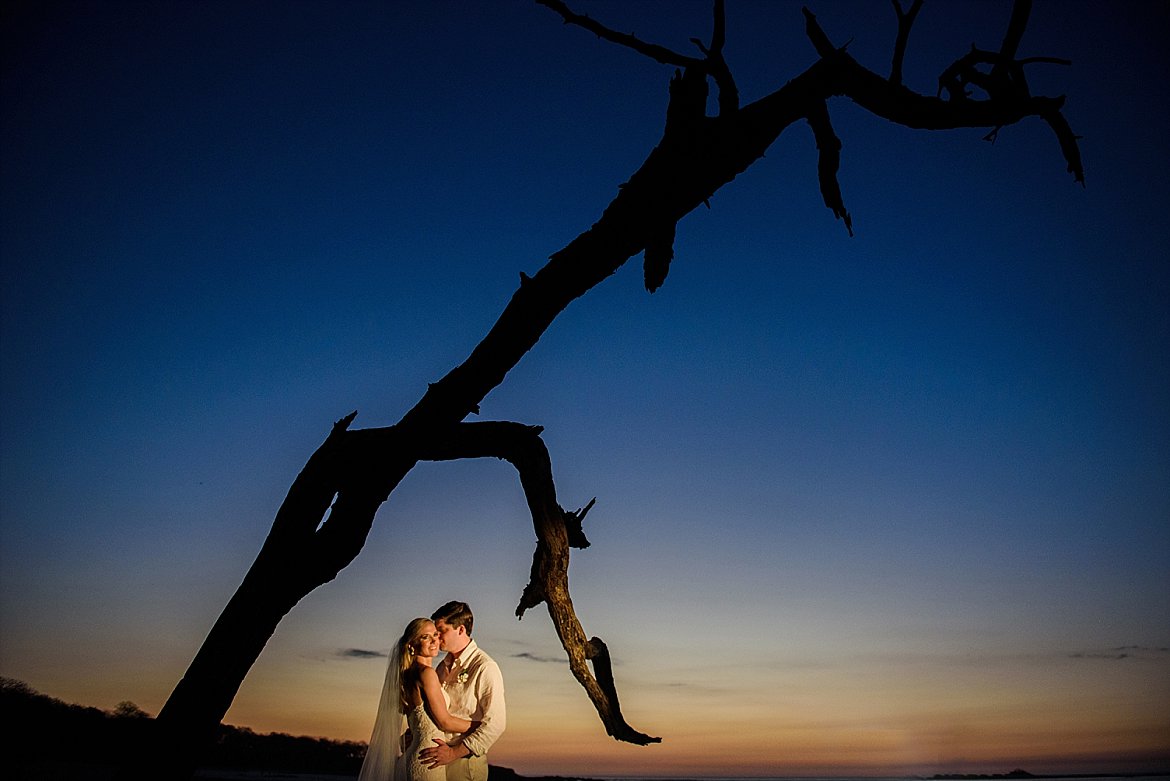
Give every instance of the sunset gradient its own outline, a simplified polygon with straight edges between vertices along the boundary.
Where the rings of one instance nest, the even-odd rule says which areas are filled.
[[[857,233],[851,239],[818,193],[814,138],[802,122],[785,131],[761,161],[680,223],[669,279],[652,297],[643,290],[639,257],[569,308],[482,407],[481,418],[543,425],[562,505],[572,510],[597,497],[569,574],[583,628],[610,646],[625,717],[663,743],[639,748],[608,739],[541,609],[514,619],[536,539],[514,471],[497,460],[418,465],[382,509],[360,557],[288,614],[245,681],[225,721],[253,729],[366,741],[373,722],[389,646],[408,620],[454,598],[472,603],[477,641],[501,664],[507,687],[508,729],[489,759],[525,774],[706,777],[1149,771],[1170,769],[1170,225],[1167,4],[1036,0],[1020,55],[1070,58],[1072,66],[1029,65],[1033,93],[1068,96],[1066,116],[1082,140],[1088,186],[1072,181],[1051,131],[1039,120],[1003,128],[992,145],[983,129],[934,134],[897,127],[842,100],[829,105],[842,148],[841,187]],[[485,334],[521,279],[593,223],[660,137],[671,68],[596,38],[531,2],[326,2],[322,0],[104,3],[75,1],[14,4],[4,10],[0,183],[0,672],[55,698],[108,709],[127,699],[156,714],[250,565],[291,482],[334,421],[357,409],[359,427],[390,425]],[[727,1],[727,58],[745,102],[774,90],[815,62],[798,2]],[[909,42],[906,85],[934,95],[938,74],[972,45],[997,49],[1011,9],[1008,0],[926,2]],[[573,0],[569,5],[619,29],[685,52],[710,35],[710,3]],[[809,1],[829,37],[879,74],[889,69],[896,17],[887,0]]]

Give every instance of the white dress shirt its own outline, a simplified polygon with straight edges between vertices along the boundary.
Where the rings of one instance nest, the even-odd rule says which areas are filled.
[[[448,742],[453,745],[464,744],[474,756],[484,756],[505,729],[506,722],[503,679],[498,664],[471,640],[457,658],[449,652],[440,663],[437,670],[441,684],[449,699],[448,711],[453,715],[481,723],[476,729],[460,738],[459,733],[447,733]]]

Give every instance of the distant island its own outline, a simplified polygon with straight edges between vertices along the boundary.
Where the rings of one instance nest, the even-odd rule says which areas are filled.
[[[936,774],[930,778],[937,780],[953,781],[956,780],[965,781],[975,779],[1027,779],[1038,778],[1038,776],[1021,769],[1016,769],[1006,773],[998,774]]]

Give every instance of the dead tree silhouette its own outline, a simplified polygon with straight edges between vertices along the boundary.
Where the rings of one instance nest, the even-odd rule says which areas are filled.
[[[591,227],[555,253],[535,276],[525,276],[494,325],[465,361],[433,384],[397,424],[386,428],[350,429],[356,412],[337,422],[293,483],[254,562],[157,718],[159,754],[152,763],[152,777],[188,777],[248,672],[283,617],[308,593],[337,576],[361,551],[378,509],[417,462],[489,457],[508,460],[518,472],[538,539],[529,578],[515,611],[518,617],[544,602],[569,659],[570,669],[592,701],[608,734],[617,740],[643,745],[660,740],[633,728],[623,719],[605,642],[587,636],[574,610],[567,582],[570,549],[589,546],[581,525],[591,505],[570,513],[560,506],[540,428],[515,422],[464,422],[490,391],[499,385],[566,306],[613,273],[634,255],[643,252],[645,287],[652,293],[665,281],[674,254],[675,224],[756,162],[784,129],[802,119],[811,127],[818,152],[818,177],[824,202],[852,234],[852,224],[837,179],[842,144],[834,132],[828,100],[844,96],[877,117],[914,129],[989,128],[991,138],[1003,127],[1033,116],[1049,124],[1076,181],[1084,183],[1077,139],[1062,114],[1063,98],[1031,95],[1023,66],[1052,58],[1019,59],[1016,52],[1029,18],[1030,0],[1016,0],[1000,49],[964,52],[940,77],[937,95],[920,95],[902,84],[902,61],[921,0],[906,8],[892,0],[899,24],[889,77],[870,71],[832,41],[808,9],[803,11],[807,35],[818,57],[810,67],[770,94],[742,107],[729,64],[724,59],[725,28],[723,0],[715,0],[710,43],[692,39],[700,55],[686,55],[614,30],[573,11],[560,0],[536,0],[565,22],[674,68],[662,138]],[[706,114],[709,82],[717,92],[717,115]]]

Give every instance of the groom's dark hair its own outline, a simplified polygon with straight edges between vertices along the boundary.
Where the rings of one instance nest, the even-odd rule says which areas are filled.
[[[472,635],[473,615],[471,609],[466,603],[458,601],[451,601],[436,610],[431,616],[431,620],[436,622],[441,620],[452,627],[464,626],[468,637]]]

